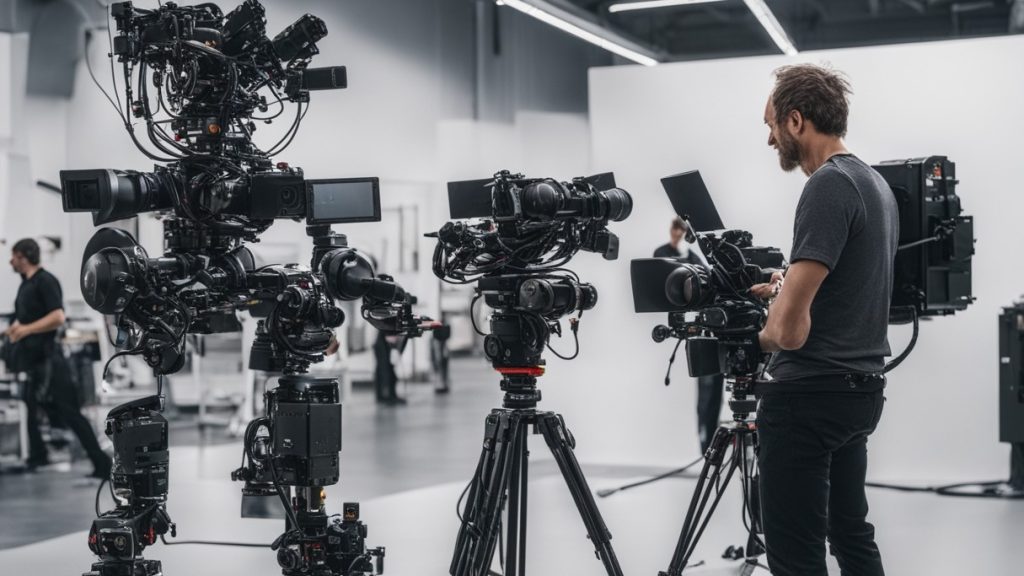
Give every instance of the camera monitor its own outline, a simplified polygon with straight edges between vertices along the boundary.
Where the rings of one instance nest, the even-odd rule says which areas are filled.
[[[380,221],[381,217],[379,179],[375,177],[367,178],[306,180],[307,210],[307,224],[314,225]]]
[[[676,213],[681,217],[688,220],[694,232],[703,232],[724,229],[722,221],[699,171],[691,171],[662,178],[661,181]]]
[[[873,166],[889,184],[896,199],[899,212],[899,248],[895,260],[891,307],[914,307],[918,316],[946,315],[965,310],[974,300],[972,289],[972,263],[974,252],[974,218],[963,214],[954,163],[944,156],[887,161]]]
[[[597,190],[600,191],[605,191],[617,187],[614,175],[615,174],[611,172],[595,174],[584,179]]]
[[[492,197],[489,185],[493,183],[495,179],[489,179],[448,182],[448,194],[451,219],[482,218],[490,217],[492,213]]]

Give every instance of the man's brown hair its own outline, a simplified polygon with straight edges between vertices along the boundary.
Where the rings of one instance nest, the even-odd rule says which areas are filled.
[[[844,74],[832,69],[812,64],[800,64],[781,67],[775,70],[776,83],[771,95],[771,101],[774,108],[777,125],[783,126],[786,118],[792,110],[799,111],[803,117],[813,123],[818,132],[843,138],[846,134],[849,109],[848,97],[852,92],[850,84]]]
[[[33,266],[40,264],[40,248],[37,242],[30,238],[25,238],[16,242],[12,247],[12,252],[16,253],[28,260]]]
[[[671,230],[686,230],[686,225],[684,221],[681,217],[677,216],[673,219],[671,226]]]

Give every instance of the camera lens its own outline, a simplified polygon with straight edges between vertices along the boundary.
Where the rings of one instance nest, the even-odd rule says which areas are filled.
[[[115,248],[106,248],[94,254],[83,265],[81,277],[81,288],[83,296],[90,307],[104,314],[117,314],[122,312],[128,304],[135,292],[130,263],[124,252]]]
[[[523,212],[529,217],[550,218],[555,217],[562,205],[563,191],[560,185],[549,179],[529,184],[522,190],[521,199]]]
[[[600,193],[606,201],[605,205],[607,209],[606,215],[609,220],[614,221],[624,221],[631,213],[633,204],[631,196],[625,190],[618,188],[613,188]]]
[[[579,285],[580,291],[580,300],[578,304],[578,310],[589,310],[595,307],[598,299],[598,293],[596,289],[592,284],[586,283]]]
[[[691,309],[701,307],[711,303],[716,294],[707,270],[703,267],[689,264],[682,264],[667,276],[665,283],[665,295],[669,302],[678,307]]]
[[[277,559],[280,567],[286,570],[298,570],[302,564],[301,558],[296,550],[289,548],[282,548],[278,550]]]
[[[326,274],[326,282],[329,293],[332,297],[342,300],[353,300],[363,297],[372,287],[374,276],[373,266],[366,257],[352,249],[339,249],[331,252],[326,255],[321,265],[323,270]]]

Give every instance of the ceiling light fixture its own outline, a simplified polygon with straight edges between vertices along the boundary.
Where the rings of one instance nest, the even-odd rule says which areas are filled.
[[[507,6],[548,24],[599,47],[637,63],[649,66],[657,65],[659,61],[650,55],[642,53],[640,47],[636,49],[627,47],[620,38],[611,38],[617,35],[595,23],[591,23],[562,9],[540,0],[497,0],[496,4]]]
[[[797,49],[788,35],[764,0],[744,0],[745,3],[774,42],[781,51],[788,56],[792,56],[798,53]]]
[[[609,6],[608,11],[612,13],[669,7],[719,2],[723,0],[643,0],[645,1],[627,2],[619,3]]]

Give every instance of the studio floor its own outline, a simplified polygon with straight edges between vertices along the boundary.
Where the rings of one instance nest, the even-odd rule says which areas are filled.
[[[453,393],[440,397],[424,385],[407,387],[408,406],[377,407],[370,392],[358,391],[345,404],[341,483],[328,489],[328,510],[339,513],[343,500],[359,500],[369,530],[368,545],[387,547],[386,575],[446,575],[458,524],[454,507],[479,455],[483,416],[501,399],[492,374],[480,358],[453,361]],[[1024,520],[1024,501],[974,500],[871,489],[872,516],[889,575],[1019,575],[1019,542]],[[0,475],[0,573],[46,576],[72,576],[87,571],[93,558],[84,541],[92,515],[96,484],[76,480],[86,469],[28,475]],[[281,531],[282,521],[239,518],[240,487],[227,479],[240,460],[240,443],[223,437],[176,431],[172,447],[172,478],[168,510],[178,527],[177,541],[204,540],[270,543]],[[653,575],[667,566],[694,483],[693,479],[674,478],[598,500],[625,575]],[[546,456],[542,441],[535,437],[529,499],[528,567],[531,574],[603,574],[556,467]],[[156,546],[146,549],[146,558],[161,559],[166,576],[241,574],[257,576],[281,574],[270,550],[202,545]],[[738,566],[720,558],[726,546],[745,544],[738,491],[731,489],[697,549],[694,574],[735,574]],[[584,466],[592,489],[599,490],[662,471],[658,468]],[[840,574],[830,558],[831,573]]]

